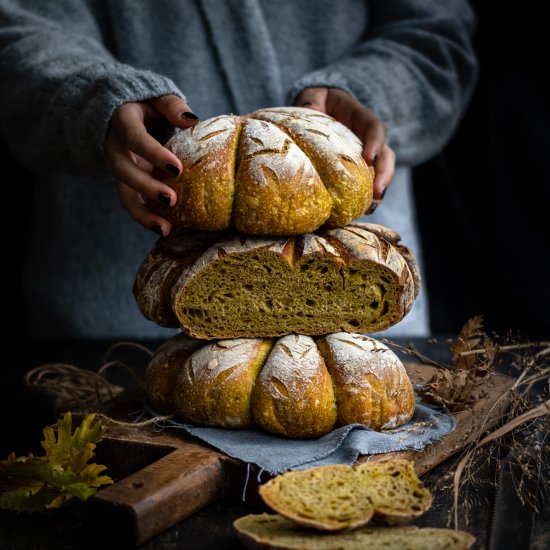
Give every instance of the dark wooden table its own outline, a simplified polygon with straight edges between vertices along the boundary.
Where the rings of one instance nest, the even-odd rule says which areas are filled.
[[[43,427],[56,421],[50,398],[26,391],[23,382],[24,375],[30,368],[49,363],[68,363],[83,368],[95,370],[102,364],[104,355],[112,342],[101,341],[26,343],[17,346],[19,358],[4,361],[0,373],[0,392],[2,419],[0,423],[0,460],[12,451],[18,454],[41,453],[40,443]],[[64,508],[31,515],[0,511],[0,550],[63,550],[104,548],[101,526],[90,524],[87,504],[73,501]],[[244,503],[239,497],[228,497],[201,510],[151,539],[139,547],[146,550],[166,550],[182,549],[197,550],[242,548],[233,531],[232,522],[241,515],[266,511],[258,501]],[[476,549],[490,548],[490,535],[493,519],[495,462],[488,461],[477,473],[479,482],[461,496],[461,501],[468,502],[467,509],[461,513],[461,527],[476,536]],[[445,527],[451,525],[452,493],[449,475],[458,457],[454,456],[423,475],[424,484],[433,491],[434,499],[431,509],[414,523],[419,526],[432,526]],[[533,550],[550,549],[550,506],[545,506],[540,514],[534,516],[534,525],[530,545],[526,542],[523,548]],[[449,360],[447,346],[416,339],[411,341],[395,340],[402,345],[411,344],[433,360]],[[142,375],[146,364],[144,355],[130,350],[130,356],[124,360]],[[510,548],[521,550],[522,546],[511,540],[509,546],[500,546],[499,550]],[[140,342],[152,351],[159,345],[158,341]]]

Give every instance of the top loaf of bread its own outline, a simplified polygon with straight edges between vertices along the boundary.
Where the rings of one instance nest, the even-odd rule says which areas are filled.
[[[231,227],[244,234],[290,236],[311,232],[321,227],[328,228],[343,227],[366,212],[372,201],[374,171],[362,158],[363,144],[353,132],[330,116],[311,109],[295,107],[264,108],[244,116],[224,115],[202,121],[195,126],[177,133],[165,145],[180,159],[183,169],[178,177],[158,171],[154,175],[176,191],[178,199],[175,206],[169,207],[150,200],[149,208],[170,221],[174,227],[198,230],[220,231]]]

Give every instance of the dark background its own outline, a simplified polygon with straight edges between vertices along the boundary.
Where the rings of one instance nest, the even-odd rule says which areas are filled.
[[[550,111],[548,73],[549,32],[540,3],[530,0],[519,3],[493,3],[480,0],[471,2],[478,15],[476,45],[480,66],[480,75],[476,91],[457,133],[442,153],[414,170],[415,190],[426,259],[424,276],[430,297],[432,328],[435,333],[456,333],[465,319],[478,314],[484,314],[486,327],[502,334],[511,331],[524,335],[550,337],[550,157],[548,133],[550,129]]]
[[[501,333],[512,331],[523,336],[550,336],[550,236],[550,153],[547,133],[550,128],[550,105],[548,99],[546,46],[549,31],[539,3],[532,0],[524,1],[513,9],[499,3],[499,11],[495,13],[493,3],[479,1],[471,2],[479,17],[476,45],[480,64],[479,81],[470,105],[456,134],[441,154],[414,169],[415,191],[426,258],[424,280],[429,292],[433,334],[455,334],[466,320],[475,315],[484,315],[486,328]],[[4,176],[4,264],[6,316],[10,328],[9,341],[21,339],[24,332],[20,270],[25,248],[28,211],[33,186],[30,174],[14,160],[2,145],[1,158]]]

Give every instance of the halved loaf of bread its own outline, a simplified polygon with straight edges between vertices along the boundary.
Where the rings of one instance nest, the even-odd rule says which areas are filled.
[[[259,493],[263,500],[272,510],[301,525],[325,531],[341,531],[355,528],[366,524],[373,519],[386,524],[395,524],[404,523],[421,515],[431,506],[432,498],[431,493],[424,487],[414,471],[414,464],[410,461],[398,459],[391,459],[387,461],[368,462],[352,466],[340,464],[286,472],[275,477],[259,487]]]
[[[290,520],[279,515],[265,514],[249,514],[234,521],[233,526],[244,547],[251,550],[400,550],[468,550],[475,543],[475,538],[467,532],[449,529],[428,527],[420,528],[413,526],[386,526],[364,527],[341,533],[326,533],[303,527]]]
[[[315,339],[302,335],[289,335],[279,339],[245,338],[209,342],[193,340],[181,334],[164,343],[154,354],[147,368],[147,390],[152,407],[163,412],[175,411],[184,420],[202,425],[239,429],[255,426],[284,437],[301,438],[319,437],[331,431],[335,425],[363,424],[375,430],[392,428],[405,424],[414,415],[415,403],[412,385],[401,360],[385,345],[365,335],[345,333],[337,333]]]
[[[177,204],[171,208],[154,201],[148,203],[149,208],[170,220],[175,227],[215,231],[235,227],[239,232],[258,235],[295,235],[313,231],[322,226],[341,227],[362,215],[371,204],[374,170],[366,164],[362,156],[363,145],[353,132],[330,116],[314,110],[297,107],[281,107],[259,110],[244,116],[224,115],[206,120],[173,136],[165,145],[182,161],[183,169],[180,175],[172,176],[158,170],[154,176],[174,188],[178,197]]]
[[[247,237],[232,234],[217,240],[212,234],[192,232],[160,239],[139,268],[134,285],[134,295],[144,316],[163,326],[180,327],[187,335],[205,339],[282,336],[290,333],[317,335],[341,331],[368,333],[384,330],[400,321],[411,308],[420,288],[420,276],[415,259],[409,249],[399,243],[400,237],[396,232],[375,224],[357,223],[341,228],[288,238]]]

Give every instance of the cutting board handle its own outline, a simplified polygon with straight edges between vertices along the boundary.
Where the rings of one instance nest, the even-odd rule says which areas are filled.
[[[139,545],[165,529],[186,518],[195,512],[220,499],[225,495],[227,486],[224,461],[227,457],[215,451],[193,443],[189,443],[109,487],[104,488],[88,501],[91,520],[95,534],[114,542],[134,546]],[[130,533],[133,540],[127,539]]]

